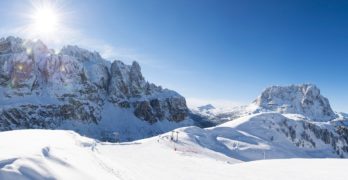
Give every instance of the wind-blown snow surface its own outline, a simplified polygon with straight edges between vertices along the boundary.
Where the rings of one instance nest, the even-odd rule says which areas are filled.
[[[101,143],[89,138],[83,137],[71,131],[55,130],[18,130],[0,133],[0,179],[18,180],[25,179],[117,179],[123,180],[140,179],[173,179],[177,180],[208,179],[258,179],[262,180],[281,179],[285,180],[302,179],[321,179],[342,180],[348,178],[345,170],[348,165],[348,161],[340,159],[299,159],[244,162],[225,156],[220,153],[201,147],[191,147],[179,139],[178,146],[174,151],[174,143],[168,139],[169,134],[130,143]]]

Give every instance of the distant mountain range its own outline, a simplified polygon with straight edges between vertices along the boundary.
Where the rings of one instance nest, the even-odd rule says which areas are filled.
[[[190,109],[194,114],[199,115],[204,119],[207,119],[216,124],[220,124],[244,116],[264,112],[276,112],[282,114],[298,114],[312,121],[321,122],[327,122],[334,121],[344,124],[347,119],[347,114],[339,112],[334,112],[331,107],[328,99],[322,96],[319,88],[312,84],[300,84],[302,85],[279,86],[274,86],[266,88],[251,104],[243,106],[239,106],[226,109],[222,108],[216,108],[210,104]]]

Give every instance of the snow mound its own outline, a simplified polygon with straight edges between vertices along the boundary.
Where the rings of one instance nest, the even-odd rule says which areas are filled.
[[[11,180],[18,179],[100,179],[115,179],[113,175],[102,168],[98,162],[97,156],[93,154],[93,149],[96,145],[96,141],[82,137],[71,131],[31,130],[19,130],[17,131],[0,132],[0,144],[5,144],[7,145],[0,148],[0,179],[7,179]]]

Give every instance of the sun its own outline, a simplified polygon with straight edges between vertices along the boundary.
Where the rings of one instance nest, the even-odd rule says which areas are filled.
[[[59,20],[58,13],[51,7],[44,7],[41,9],[37,9],[34,13],[32,17],[33,22],[33,26],[34,30],[40,33],[51,34],[56,33],[59,27]]]
[[[65,0],[27,0],[20,6],[16,7],[16,11],[14,13],[17,17],[17,21],[9,34],[12,35],[19,36],[28,41],[35,41],[39,40],[50,46],[51,48],[57,51],[68,42],[76,40],[73,38],[79,37],[80,33],[76,25],[77,20],[75,19],[80,17],[71,8],[70,4]],[[29,55],[32,52],[28,52]],[[1,32],[1,26],[0,29]]]
[[[42,7],[37,9],[36,9],[34,13],[32,15],[32,27],[35,32],[36,30],[36,33],[42,33],[47,35],[52,34],[53,34],[58,31],[59,27],[59,15],[55,10],[53,7]]]

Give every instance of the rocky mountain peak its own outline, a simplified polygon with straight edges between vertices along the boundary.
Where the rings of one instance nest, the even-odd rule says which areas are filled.
[[[74,46],[66,46],[58,53],[48,49],[46,45],[39,40],[24,40],[20,38],[10,37],[0,39],[0,129],[27,128],[33,127],[46,128],[50,123],[50,128],[54,128],[67,121],[80,121],[88,123],[97,123],[107,118],[108,114],[102,114],[105,104],[111,104],[115,110],[120,108],[131,112],[133,116],[148,122],[153,123],[164,120],[179,122],[185,120],[188,114],[185,98],[173,91],[162,88],[146,81],[141,72],[141,68],[138,62],[127,65],[117,59],[111,63],[101,57],[99,53],[90,51]]]
[[[276,111],[282,113],[286,113],[301,114],[315,121],[328,121],[333,119],[337,116],[333,111],[327,98],[323,97],[320,92],[319,88],[314,85],[310,84],[300,84],[302,85],[280,86],[273,86],[266,89],[262,93],[253,103],[265,110]]]
[[[60,54],[64,55],[68,55],[69,56],[74,57],[78,60],[83,62],[88,61],[98,61],[102,60],[102,59],[101,55],[97,52],[92,52],[85,49],[81,48],[77,46],[67,45],[69,46],[65,46],[61,49]]]

